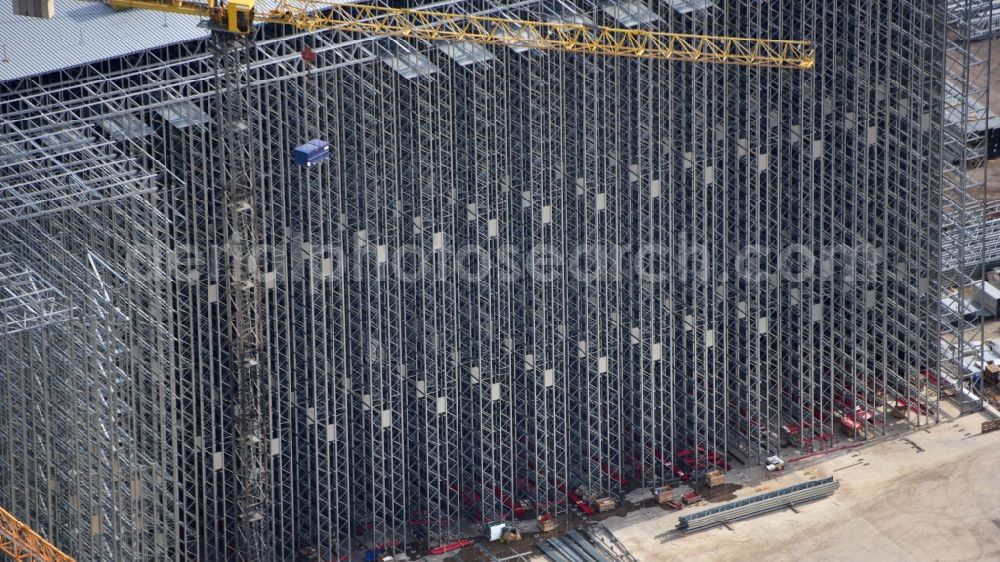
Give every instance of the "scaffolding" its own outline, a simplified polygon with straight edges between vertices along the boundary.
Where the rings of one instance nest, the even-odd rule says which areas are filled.
[[[967,321],[962,312],[971,301],[972,278],[982,278],[986,264],[996,257],[989,251],[1000,235],[987,194],[987,171],[988,137],[991,126],[998,126],[990,112],[991,48],[977,48],[973,42],[993,35],[982,28],[984,20],[989,28],[992,24],[995,7],[992,1],[969,0],[949,3],[947,9],[945,83],[944,93],[945,113],[942,140],[944,150],[940,217],[941,287],[952,296],[958,307],[942,307],[941,314],[944,335],[939,370],[944,380],[937,383],[954,388],[963,411],[973,411],[983,407],[982,379],[969,367],[983,359],[984,323]]]
[[[242,473],[237,470],[238,396],[230,375],[243,354],[233,347],[233,259],[254,273],[262,418],[255,428],[267,474],[259,529],[275,560],[294,559],[301,547],[314,546],[323,560],[354,555],[361,549],[437,546],[474,533],[482,522],[589,510],[591,501],[737,463],[760,464],[789,442],[805,452],[885,433],[898,403],[914,426],[936,422],[940,387],[953,381],[977,396],[973,382],[951,367],[978,337],[940,309],[942,292],[967,288],[984,244],[982,182],[973,172],[984,147],[969,141],[970,119],[946,120],[946,110],[973,117],[987,92],[967,85],[984,61],[971,55],[969,20],[983,14],[919,0],[873,3],[865,10],[819,0],[682,2],[438,1],[436,10],[724,35],[809,38],[817,43],[817,67],[802,71],[595,57],[577,54],[261,27],[243,56],[240,90],[260,111],[234,118],[220,90],[211,41],[186,42],[0,85],[0,211],[0,266],[31,310],[60,311],[60,321],[19,325],[0,299],[0,322],[23,326],[0,337],[0,504],[79,560],[228,560],[240,531]],[[260,245],[250,257],[226,233],[234,203],[227,196],[227,152],[237,150],[257,181],[247,199]],[[310,168],[294,166],[290,150],[313,137],[330,142],[330,161]],[[960,345],[941,350],[942,328]]]
[[[20,267],[9,252],[0,252],[0,280],[4,283],[0,288],[0,333],[7,335],[42,327],[65,319],[69,311],[64,307],[65,297],[37,276],[33,270]]]

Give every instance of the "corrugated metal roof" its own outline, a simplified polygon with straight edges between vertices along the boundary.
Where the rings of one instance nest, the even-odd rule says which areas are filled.
[[[12,15],[12,0],[0,0],[0,62],[0,81],[25,77],[124,55],[178,42],[205,37],[208,31],[198,26],[198,19],[191,16],[130,10],[118,13],[99,1],[55,0],[55,15],[51,20]]]

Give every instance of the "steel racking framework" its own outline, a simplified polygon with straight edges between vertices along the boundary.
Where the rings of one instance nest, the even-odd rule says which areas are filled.
[[[547,19],[647,25],[675,31],[810,38],[818,45],[816,69],[806,72],[633,60],[260,28],[241,68],[258,113],[234,119],[218,90],[215,55],[208,41],[183,43],[0,85],[0,203],[0,239],[10,260],[48,286],[64,321],[0,332],[0,503],[80,560],[229,560],[238,532],[235,407],[232,365],[230,259],[224,153],[239,150],[257,178],[251,201],[261,247],[243,265],[258,282],[264,420],[258,420],[268,477],[261,534],[278,560],[310,544],[327,560],[370,548],[443,543],[475,532],[478,523],[545,512],[562,515],[592,500],[733,462],[759,463],[783,447],[783,425],[799,451],[835,447],[845,418],[860,428],[854,438],[884,433],[899,400],[912,424],[934,423],[940,384],[962,385],[965,409],[981,407],[977,384],[960,369],[982,330],[953,320],[939,307],[941,292],[966,288],[984,249],[982,178],[972,172],[985,148],[968,140],[987,92],[968,84],[990,65],[971,53],[975,5],[911,0],[865,4],[816,0],[606,3],[532,0],[518,3],[438,2],[438,9]],[[293,166],[289,150],[312,137],[330,141],[330,161],[309,169]],[[25,143],[46,159],[17,157]],[[945,107],[966,117],[946,127]],[[312,66],[299,55],[306,46],[318,55]],[[946,83],[963,91],[947,102]],[[941,349],[942,328],[956,345]]]

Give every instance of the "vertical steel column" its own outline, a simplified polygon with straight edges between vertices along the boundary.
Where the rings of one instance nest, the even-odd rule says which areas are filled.
[[[250,50],[244,38],[214,31],[216,69],[219,86],[215,95],[222,137],[220,165],[224,186],[223,196],[226,208],[225,247],[229,255],[225,256],[228,348],[226,352],[229,369],[228,397],[234,401],[230,441],[232,470],[237,512],[236,559],[250,562],[270,560],[274,540],[267,517],[270,513],[270,436],[267,423],[268,383],[262,366],[267,350],[263,337],[260,250],[262,213],[256,188],[253,133],[258,121],[250,80]]]

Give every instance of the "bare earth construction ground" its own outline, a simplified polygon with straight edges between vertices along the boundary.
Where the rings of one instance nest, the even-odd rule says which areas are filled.
[[[1000,560],[1000,431],[980,435],[980,423],[988,418],[976,413],[937,425],[901,438],[838,454],[758,486],[737,491],[738,497],[830,474],[840,481],[840,488],[832,497],[786,510],[731,524],[731,531],[723,527],[689,535],[672,534],[679,512],[666,512],[659,508],[642,509],[604,522],[640,561],[677,560],[692,561],[765,560],[771,562],[787,560],[950,561]],[[701,508],[690,508],[681,513],[692,513]]]

